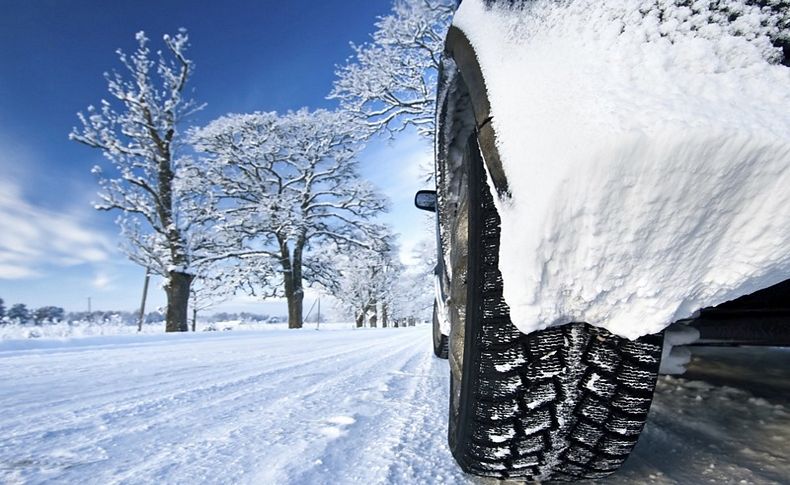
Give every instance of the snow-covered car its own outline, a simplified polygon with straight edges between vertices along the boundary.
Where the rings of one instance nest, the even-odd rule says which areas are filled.
[[[783,0],[735,0],[718,2],[599,0],[463,0],[447,36],[437,96],[436,191],[419,191],[414,204],[437,213],[438,258],[434,318],[434,349],[438,357],[449,357],[451,376],[449,447],[464,471],[485,476],[539,480],[574,480],[604,477],[617,470],[631,452],[646,421],[664,351],[665,365],[676,356],[670,345],[684,342],[663,337],[669,325],[682,325],[701,344],[789,345],[790,311],[790,3]]]

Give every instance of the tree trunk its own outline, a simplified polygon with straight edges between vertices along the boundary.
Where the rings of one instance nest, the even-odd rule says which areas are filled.
[[[198,312],[196,308],[193,308],[192,323],[191,329],[193,333],[194,332],[196,331],[196,322],[197,314]]]
[[[301,272],[301,262],[297,265],[296,260],[291,267],[289,258],[289,264],[290,268],[283,273],[284,279],[284,286],[288,309],[288,328],[293,329],[303,328],[303,304],[304,292],[302,287]]]
[[[377,305],[375,302],[372,306],[372,310],[373,314],[371,316],[369,320],[371,329],[372,328],[377,328],[377,323],[378,319],[377,312]]]
[[[165,288],[167,299],[166,328],[166,332],[184,332],[188,331],[188,305],[190,293],[190,287],[193,277],[191,274],[175,271],[171,271],[168,275],[168,281]]]
[[[358,315],[356,319],[356,327],[358,328],[362,328],[364,324],[365,318],[365,312],[363,309]]]
[[[283,282],[288,308],[288,325],[289,329],[295,329],[302,328],[303,324],[303,304],[304,292],[302,284],[302,257],[304,240],[301,238],[296,241],[294,248],[293,257],[291,257],[287,239],[283,237],[278,237],[281,254],[281,263],[283,271]]]
[[[389,304],[386,303],[382,304],[382,328],[387,328],[388,326],[388,305]]]
[[[288,311],[288,328],[293,329],[302,328],[303,320],[303,301],[304,293],[303,291],[301,277],[294,277],[294,274],[298,271],[294,271],[294,267],[290,265],[290,257],[288,260],[288,267],[284,264],[284,271],[283,275],[285,295],[287,301]]]
[[[288,325],[290,329],[295,329],[302,328],[303,318],[303,297],[304,295],[301,287],[297,289],[294,289],[290,292],[286,291],[286,296],[288,308]]]

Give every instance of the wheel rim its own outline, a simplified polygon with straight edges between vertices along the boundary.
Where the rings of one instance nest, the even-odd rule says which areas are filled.
[[[469,194],[469,145],[466,146],[464,157],[461,183],[453,184],[458,188],[457,201],[448,237],[450,270],[449,299],[447,309],[451,324],[448,356],[451,373],[451,390],[450,409],[451,419],[454,424],[458,422],[461,405],[461,396],[464,361],[464,354],[466,327],[466,316],[468,292],[467,278],[469,267],[469,219],[470,215]],[[452,425],[450,435],[451,447],[456,441],[453,431],[458,425]]]

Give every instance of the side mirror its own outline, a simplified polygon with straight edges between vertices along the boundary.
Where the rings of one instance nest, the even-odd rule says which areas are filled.
[[[432,190],[421,190],[416,193],[414,201],[416,207],[419,209],[432,212],[436,212],[437,208],[437,198],[436,191]]]

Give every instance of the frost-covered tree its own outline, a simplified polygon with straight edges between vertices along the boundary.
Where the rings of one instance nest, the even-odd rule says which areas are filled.
[[[40,325],[46,320],[47,312],[46,307],[42,307],[36,309],[32,311],[32,318],[35,325]]]
[[[412,253],[413,263],[409,265],[400,273],[397,281],[391,289],[390,300],[390,316],[396,325],[404,325],[408,322],[422,321],[430,319],[434,297],[434,270],[436,263],[435,243],[429,239],[424,239],[417,244]]]
[[[48,317],[51,322],[62,322],[65,318],[65,310],[60,307],[50,306],[52,307],[48,307]]]
[[[151,324],[160,323],[165,320],[165,309],[161,308],[150,312],[146,314],[144,320],[146,324]]]
[[[328,290],[337,300],[341,310],[348,315],[354,318],[357,327],[362,327],[366,320],[380,322],[383,327],[387,327],[391,308],[398,305],[395,290],[404,269],[397,256],[397,247],[394,243],[394,237],[387,231],[377,237],[377,243],[369,249],[359,249],[348,253],[334,252],[333,265],[336,276]]]
[[[194,130],[191,137],[195,149],[206,156],[195,167],[195,173],[214,183],[214,210],[217,215],[216,230],[237,243],[238,286],[244,286],[249,293],[265,297],[285,297],[288,303],[290,328],[300,328],[302,324],[303,285],[331,281],[332,274],[316,255],[329,242],[339,250],[369,246],[370,235],[382,230],[371,219],[385,208],[385,200],[370,183],[360,178],[356,158],[366,131],[347,113],[322,110],[312,111],[302,110],[281,115],[274,113],[237,114],[221,117],[203,128]]]
[[[364,119],[374,131],[398,132],[409,126],[415,126],[422,135],[433,137],[436,87],[436,82],[444,40],[457,0],[395,0],[390,14],[380,18],[375,25],[376,29],[371,42],[360,45],[352,45],[354,54],[347,64],[336,70],[337,79],[328,98],[339,100],[342,107]]]
[[[410,268],[402,273],[392,290],[390,310],[390,317],[396,326],[406,326],[405,322],[424,321],[429,319],[431,315],[434,293],[432,285],[433,279]]]
[[[13,322],[19,324],[24,324],[30,320],[30,313],[25,304],[15,304],[8,310],[8,318]]]
[[[65,312],[61,307],[48,306],[38,308],[32,312],[32,319],[36,325],[40,325],[43,323],[56,323],[62,321],[65,316]]]
[[[5,316],[6,312],[3,299],[1,297],[0,299],[0,323],[4,323],[5,321]]]
[[[163,36],[165,50],[152,53],[148,45],[149,40],[142,31],[136,35],[138,46],[133,54],[116,51],[124,69],[120,72],[105,73],[110,99],[103,99],[98,107],[89,106],[86,113],[77,114],[82,126],[71,131],[71,139],[102,151],[113,167],[106,175],[99,166],[93,169],[100,177],[101,193],[96,209],[121,212],[118,221],[126,243],[124,249],[133,261],[164,277],[167,300],[166,331],[187,331],[187,308],[194,256],[207,232],[197,228],[197,216],[190,211],[203,206],[195,200],[194,181],[185,178],[181,168],[185,160],[179,128],[184,119],[202,107],[186,96],[186,88],[193,71],[193,64],[186,56],[188,37],[183,29],[176,34]]]

